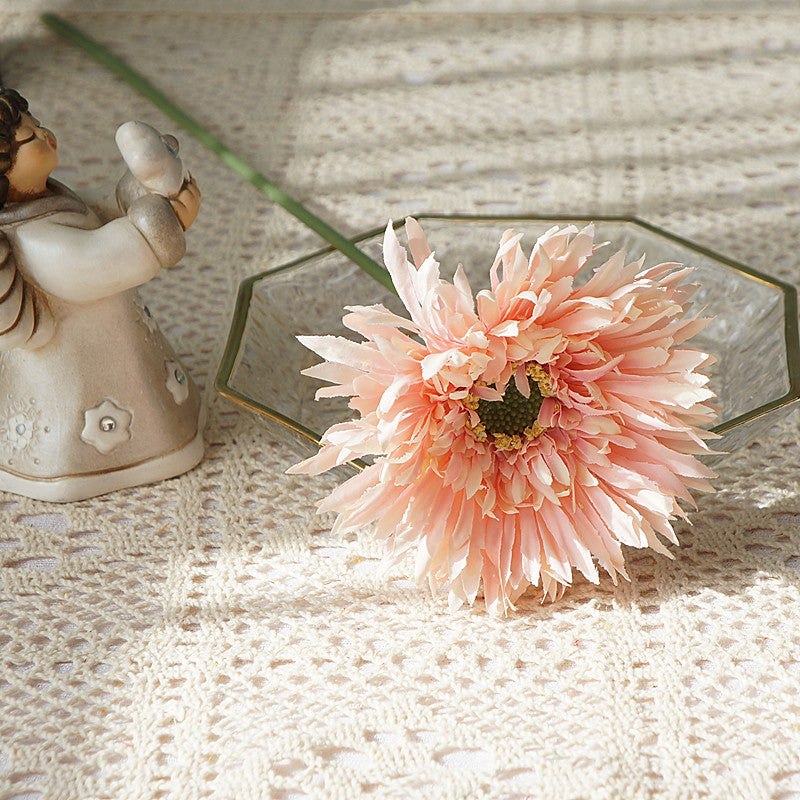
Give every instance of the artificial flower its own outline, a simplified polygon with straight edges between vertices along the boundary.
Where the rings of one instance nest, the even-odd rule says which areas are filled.
[[[593,226],[553,228],[539,237],[528,259],[521,250],[521,235],[507,230],[489,274],[490,288],[474,293],[460,264],[451,283],[444,280],[419,223],[406,220],[411,262],[389,223],[384,236],[384,261],[410,319],[398,316],[382,305],[348,307],[342,322],[363,341],[331,336],[300,336],[301,342],[326,360],[303,373],[331,384],[318,390],[317,397],[346,396],[357,418],[334,425],[323,435],[320,452],[290,470],[297,473],[318,473],[361,456],[375,456],[373,463],[334,490],[318,508],[338,513],[334,531],[347,532],[375,522],[375,534],[385,541],[390,564],[415,549],[417,579],[449,593],[450,607],[473,603],[481,587],[489,611],[503,615],[531,584],[551,599],[572,582],[574,569],[596,584],[600,565],[614,580],[626,576],[622,545],[670,553],[658,536],[676,544],[673,521],[686,516],[678,501],[692,502],[691,490],[709,491],[713,472],[698,460],[711,434],[701,428],[715,416],[707,376],[700,371],[712,358],[682,344],[708,322],[685,311],[695,287],[682,283],[691,270],[670,262],[643,269],[643,258],[627,264],[625,250],[617,251],[580,286],[575,277],[596,249]]]

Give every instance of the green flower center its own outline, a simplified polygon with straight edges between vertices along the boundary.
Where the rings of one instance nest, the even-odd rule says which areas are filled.
[[[486,432],[494,435],[503,434],[508,436],[523,435],[527,429],[532,427],[537,420],[544,398],[540,391],[538,382],[528,375],[527,379],[530,387],[530,395],[527,399],[520,393],[513,379],[509,381],[501,401],[489,401],[478,398],[476,411]]]
[[[467,426],[477,441],[490,443],[496,450],[507,451],[519,450],[527,442],[534,440],[546,430],[537,420],[544,398],[553,396],[554,390],[548,374],[542,366],[535,362],[527,362],[524,366],[531,395],[526,399],[517,388],[515,380],[510,380],[500,401],[486,401],[471,393],[464,402],[466,407],[478,415],[479,423],[467,422]]]

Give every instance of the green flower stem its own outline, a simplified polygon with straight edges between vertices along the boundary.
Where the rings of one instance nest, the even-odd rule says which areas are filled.
[[[46,13],[41,16],[42,23],[52,31],[80,48],[131,86],[218,157],[232,170],[250,183],[259,191],[284,209],[342,253],[382,285],[396,294],[389,274],[384,268],[342,235],[286,193],[229,148],[198,121],[180,108],[143,76],[103,46],[76,27],[54,14]]]

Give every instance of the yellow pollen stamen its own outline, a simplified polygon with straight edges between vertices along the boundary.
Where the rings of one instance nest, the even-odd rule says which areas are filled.
[[[525,370],[527,375],[532,378],[538,385],[539,391],[542,397],[550,397],[554,394],[549,377],[543,368],[537,363],[533,362],[529,362],[526,366]]]
[[[477,441],[481,442],[486,441],[488,435],[484,426],[482,423],[478,423],[472,427],[468,422],[468,425]]]
[[[546,427],[535,421],[531,426],[527,428],[523,431],[525,438],[529,441],[534,439],[541,435],[545,431],[547,430]]]
[[[493,442],[496,449],[503,451],[509,451],[519,449],[523,443],[522,437],[518,434],[510,435],[501,433],[493,434]]]

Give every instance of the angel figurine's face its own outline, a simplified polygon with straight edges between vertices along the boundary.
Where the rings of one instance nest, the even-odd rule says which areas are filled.
[[[46,192],[46,181],[52,171],[58,164],[57,146],[56,139],[52,132],[42,126],[36,118],[27,113],[23,113],[15,132],[16,151],[13,160],[13,166],[5,173],[9,183],[8,199],[12,201],[33,198]]]

